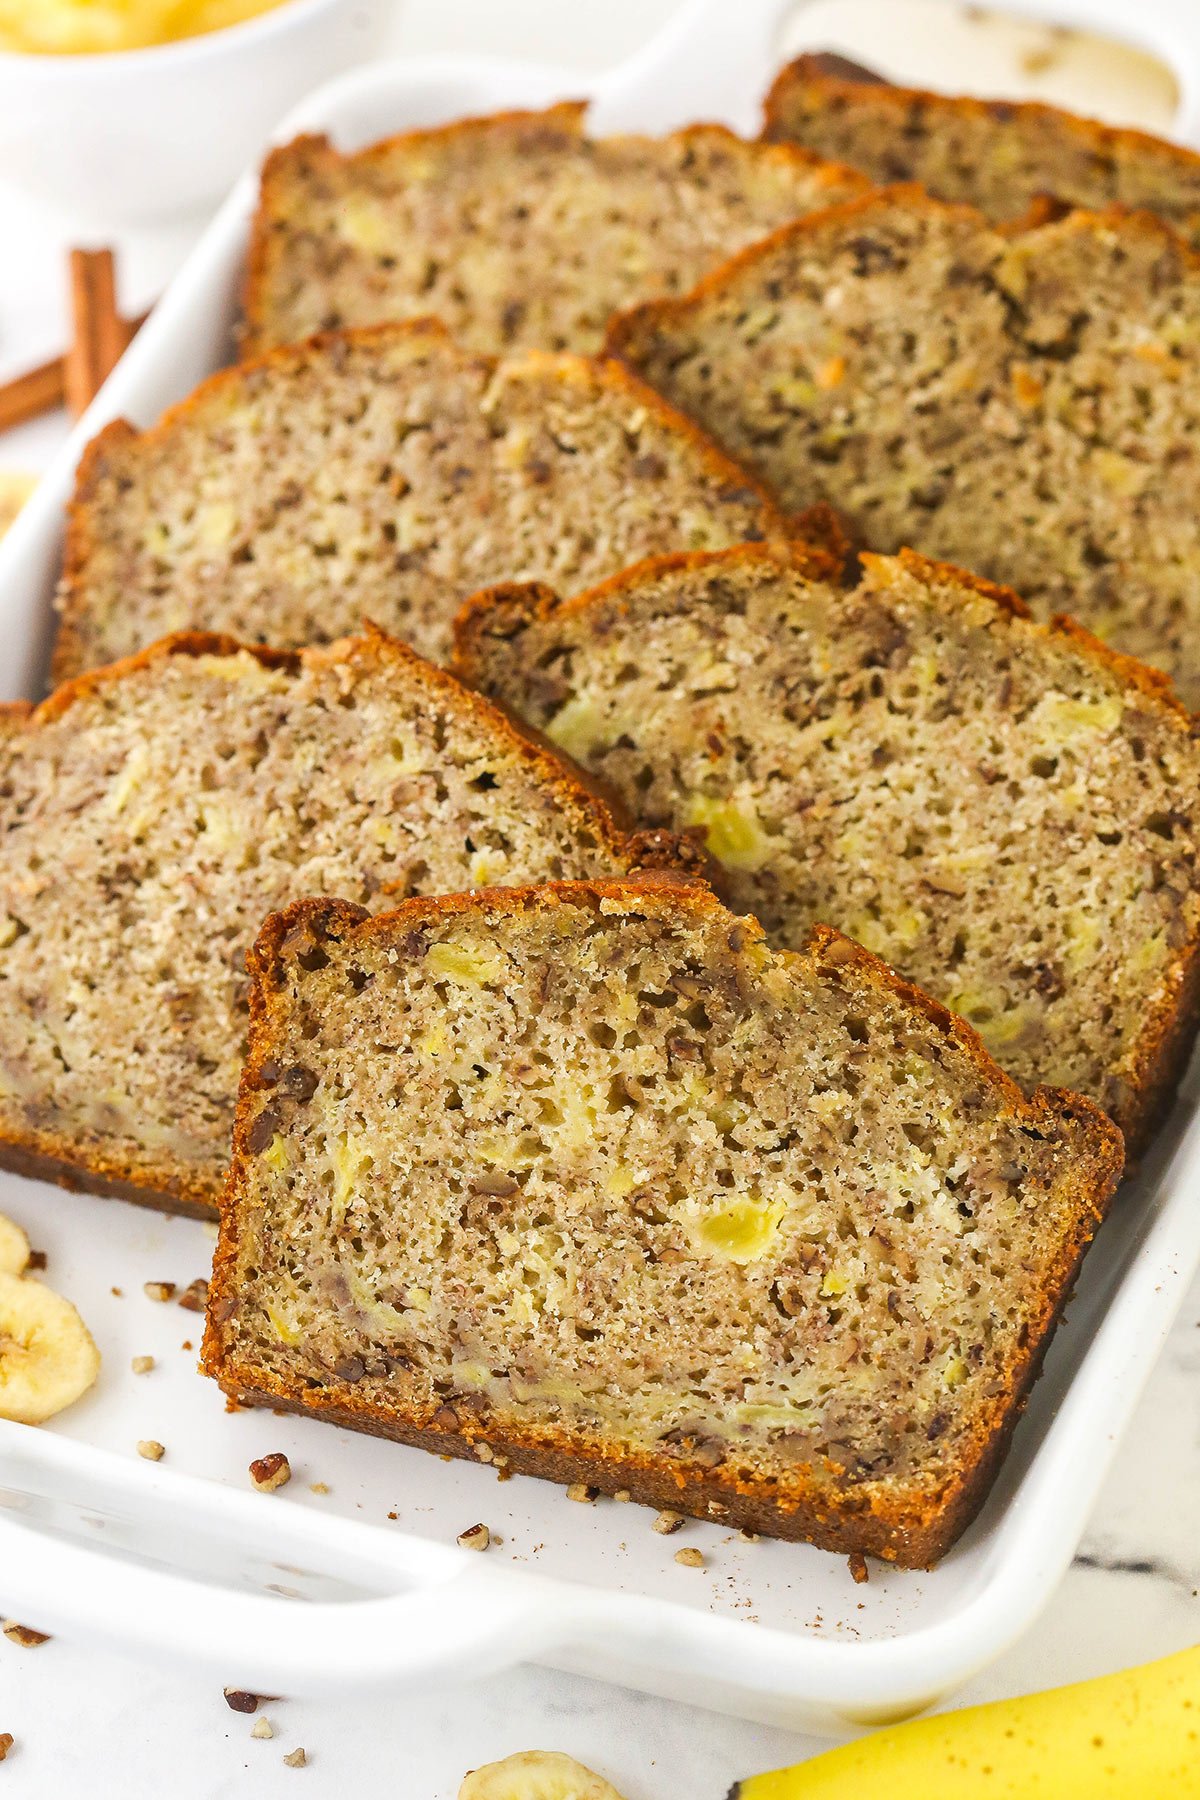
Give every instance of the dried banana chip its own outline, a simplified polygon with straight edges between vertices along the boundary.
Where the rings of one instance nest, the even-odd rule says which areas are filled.
[[[4,1273],[0,1275],[0,1417],[31,1424],[40,1423],[72,1404],[94,1383],[99,1368],[100,1356],[83,1320],[70,1303],[39,1281]]]
[[[22,1275],[30,1260],[30,1245],[25,1232],[14,1222],[0,1214],[0,1273],[16,1276]]]
[[[460,1789],[459,1800],[623,1800],[608,1782],[566,1755],[554,1752],[527,1751],[469,1772]]]

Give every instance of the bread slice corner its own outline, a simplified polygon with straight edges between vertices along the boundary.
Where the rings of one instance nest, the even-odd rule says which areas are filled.
[[[203,1365],[232,1398],[326,1418],[448,1455],[503,1454],[512,1470],[590,1486],[750,1530],[925,1567],[943,1555],[982,1504],[1121,1165],[1120,1134],[1089,1101],[1044,1089],[1027,1099],[990,1061],[974,1033],[858,946],[823,927],[798,951],[771,951],[755,923],[729,914],[703,885],[656,879],[567,884],[416,902],[374,919],[346,906],[307,902],[266,922],[253,953],[252,1031],[212,1285]],[[421,1048],[433,1036],[447,1051],[432,1064]]]

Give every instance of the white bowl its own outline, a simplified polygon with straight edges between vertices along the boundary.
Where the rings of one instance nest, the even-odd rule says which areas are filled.
[[[72,56],[0,53],[0,171],[35,194],[96,225],[125,223],[198,210],[222,194],[244,167],[258,159],[276,122],[311,88],[374,54],[396,10],[397,0],[287,0],[251,20],[198,37],[132,51]]]

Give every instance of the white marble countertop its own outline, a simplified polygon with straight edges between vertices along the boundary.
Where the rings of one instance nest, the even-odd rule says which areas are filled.
[[[33,1650],[0,1639],[0,1731],[11,1731],[17,1743],[0,1774],[1,1791],[17,1800],[59,1800],[63,1796],[214,1800],[226,1796],[397,1796],[399,1800],[453,1800],[465,1769],[523,1748],[562,1748],[606,1773],[628,1800],[721,1800],[735,1777],[813,1754],[815,1741],[530,1667],[487,1682],[394,1699],[278,1700],[261,1708],[275,1730],[272,1740],[251,1739],[252,1719],[229,1711],[220,1690],[172,1667],[151,1667],[56,1638]],[[1099,1674],[1200,1640],[1200,1408],[1200,1282],[1190,1295],[1106,1484],[1079,1555],[1036,1628],[955,1699],[969,1703]],[[626,54],[670,12],[673,0],[609,0],[600,8],[536,0],[407,0],[397,17],[396,47],[405,51],[467,49],[535,55],[586,70]],[[0,185],[0,379],[58,350],[66,337],[62,247],[94,237],[93,222],[50,217]],[[133,313],[154,297],[196,233],[195,221],[120,239],[122,302]],[[37,469],[62,440],[65,424],[56,417],[0,438],[0,466]],[[308,1752],[304,1770],[285,1767],[282,1756],[300,1745]]]

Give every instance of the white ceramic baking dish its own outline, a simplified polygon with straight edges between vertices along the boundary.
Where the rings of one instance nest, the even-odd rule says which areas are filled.
[[[49,1278],[83,1307],[105,1359],[95,1392],[46,1430],[0,1425],[0,1597],[6,1611],[45,1627],[198,1661],[222,1682],[278,1694],[466,1676],[528,1658],[773,1722],[820,1730],[900,1716],[940,1698],[1008,1645],[1038,1615],[1071,1557],[1102,1478],[1200,1256],[1200,1070],[1194,1069],[1155,1151],[1098,1239],[1003,1473],[979,1520],[934,1574],[873,1570],[868,1587],[853,1585],[844,1562],[803,1546],[743,1542],[716,1527],[690,1523],[681,1539],[654,1534],[647,1511],[606,1501],[577,1506],[553,1486],[523,1478],[498,1486],[495,1472],[262,1411],[225,1415],[218,1390],[195,1373],[198,1315],[146,1299],[143,1281],[188,1282],[206,1270],[212,1238],[198,1225],[0,1175],[0,1210],[18,1218],[49,1256]],[[247,177],[230,199],[63,452],[0,553],[4,694],[38,692],[60,545],[60,514],[83,442],[115,414],[146,424],[228,356],[253,182]],[[593,88],[596,125],[660,129],[709,115],[752,129],[788,0],[693,0],[649,51]],[[587,85],[541,66],[453,58],[369,69],[322,90],[280,129],[323,128],[348,147],[400,128],[576,94]],[[1200,19],[1191,0],[1174,7],[1060,0],[1059,16],[1127,32],[1174,64],[1193,130]],[[288,1452],[296,1475],[287,1491],[268,1498],[249,1491],[247,1463],[271,1449]],[[484,1557],[455,1548],[455,1535],[481,1520],[503,1541]],[[138,1459],[135,1444],[152,1437],[168,1447],[159,1465]],[[700,1571],[673,1562],[681,1541],[706,1551]],[[150,1352],[158,1361],[151,1375],[132,1376],[129,1358]]]

